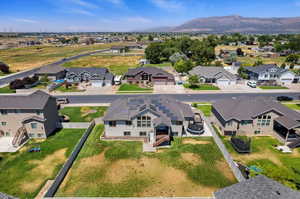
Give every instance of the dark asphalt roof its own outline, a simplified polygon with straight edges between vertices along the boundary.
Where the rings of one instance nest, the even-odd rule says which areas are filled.
[[[216,199],[300,199],[300,192],[295,191],[277,182],[262,175],[257,176],[241,182],[219,190],[214,193]]]
[[[167,122],[168,124],[172,121],[182,121],[186,118],[190,118],[194,115],[189,105],[180,102],[172,98],[161,96],[160,97],[156,96],[148,96],[146,97],[132,97],[120,99],[113,102],[104,117],[104,121],[119,120],[131,120],[142,112],[149,111],[158,117],[162,118],[156,122]]]
[[[0,192],[0,199],[18,199],[15,197],[11,196],[4,193]]]
[[[35,74],[56,74],[65,70],[65,68],[59,65],[47,65],[49,66],[45,66],[39,69]]]
[[[33,109],[42,110],[48,101],[51,96],[48,94],[42,91],[37,91],[29,95],[1,95],[0,98],[0,109]]]
[[[69,68],[68,67],[67,72],[79,74],[85,72],[96,74],[104,74],[108,72],[108,69],[107,68],[99,67],[71,67],[73,68]]]
[[[137,67],[139,68],[128,69],[128,72],[124,75],[127,76],[135,76],[140,73],[144,72],[148,74],[151,74],[153,78],[154,77],[168,77],[168,79],[174,79],[174,76],[171,74],[159,68],[153,67]]]
[[[200,77],[208,78],[213,79],[213,78],[218,79],[223,79],[225,78],[231,80],[236,80],[237,78],[235,75],[227,71],[222,67],[204,66],[198,66],[189,71],[189,74],[194,75],[196,75]]]
[[[35,121],[42,122],[42,123],[46,121],[46,119],[38,117],[39,116],[30,116],[25,118],[21,121],[24,123],[26,123],[28,121],[34,120]]]
[[[254,73],[260,74],[259,73],[267,72],[271,74],[279,75],[290,70],[286,69],[283,69],[279,67],[278,68],[276,64],[264,64],[266,65],[261,65],[253,67],[245,67],[245,69]]]
[[[296,121],[300,119],[300,113],[297,112],[285,106],[270,98],[256,97],[251,98],[247,97],[238,97],[240,98],[225,99],[219,100],[214,103],[213,102],[213,106],[226,122],[232,119],[234,119],[239,121],[244,120],[251,120],[259,115],[263,114],[270,111],[276,111],[279,115],[284,116],[284,124],[288,124],[289,127],[291,123],[295,124],[297,122],[300,125],[300,122]],[[289,120],[292,121],[285,122]]]

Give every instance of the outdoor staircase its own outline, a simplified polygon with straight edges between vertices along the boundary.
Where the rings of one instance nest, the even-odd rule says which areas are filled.
[[[153,145],[153,147],[156,147],[162,144],[162,143],[170,141],[170,136],[168,135],[159,135],[157,136],[156,137],[156,141]]]
[[[18,147],[19,146],[29,139],[29,138],[26,128],[23,126],[19,128],[13,139],[12,144],[14,147]]]
[[[297,139],[293,141],[289,144],[288,145],[289,148],[293,149],[299,147],[300,147],[300,138],[297,138]]]

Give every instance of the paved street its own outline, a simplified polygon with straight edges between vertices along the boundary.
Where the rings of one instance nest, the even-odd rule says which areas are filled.
[[[298,99],[300,95],[300,92],[293,92],[285,93],[275,92],[273,93],[224,93],[202,94],[166,94],[166,96],[169,96],[181,101],[190,102],[213,102],[219,99],[220,99],[243,96],[253,97],[258,96],[271,97],[275,97],[283,95],[293,97],[294,99]],[[67,97],[70,101],[70,103],[80,104],[81,103],[109,103],[117,99],[118,99],[131,96],[145,96],[154,95],[159,96],[163,94],[136,94],[130,95],[117,94],[113,95],[56,95],[56,97]]]

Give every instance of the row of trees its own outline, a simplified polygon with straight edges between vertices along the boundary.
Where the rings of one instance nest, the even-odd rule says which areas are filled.
[[[37,82],[39,78],[37,77],[39,76],[34,76],[32,77],[26,77],[22,79],[17,79],[13,81],[9,84],[10,89],[21,89],[25,88],[25,85],[31,85]]]

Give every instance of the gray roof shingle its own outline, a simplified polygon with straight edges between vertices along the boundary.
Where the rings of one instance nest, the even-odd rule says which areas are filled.
[[[225,78],[233,81],[237,79],[237,77],[233,74],[227,71],[222,67],[204,66],[198,66],[189,71],[189,74],[194,75],[198,75],[196,76],[212,79],[221,79]]]
[[[143,72],[148,73],[146,74],[151,74],[153,78],[154,77],[168,77],[168,79],[173,80],[174,80],[174,76],[171,74],[159,68],[153,67],[137,67],[139,68],[128,69],[128,72],[124,75],[127,76],[135,76],[140,73]]]
[[[300,199],[300,192],[295,191],[277,182],[262,175],[257,176],[249,179],[239,183],[230,186],[219,190],[214,193],[216,199]]]
[[[275,64],[263,64],[265,65],[261,65],[253,67],[245,67],[245,69],[251,72],[258,74],[267,72],[271,74],[277,75],[281,75],[280,74],[290,71],[287,69],[283,69],[279,67]]]
[[[65,68],[59,65],[50,65],[42,67],[34,74],[56,74],[60,72],[65,71]]]
[[[1,95],[0,98],[0,109],[31,109],[42,110],[45,106],[50,98],[52,98],[52,96],[42,91],[37,91],[29,95]]]

